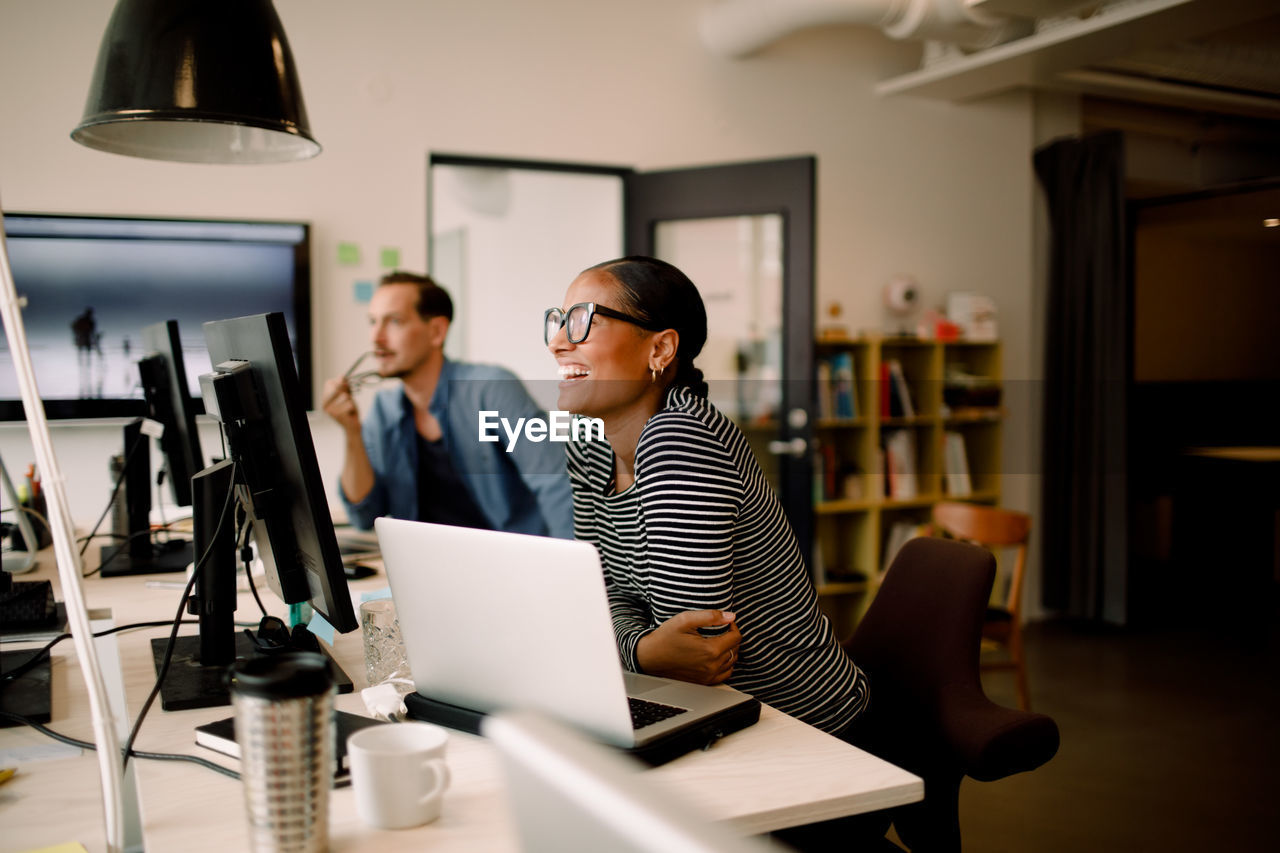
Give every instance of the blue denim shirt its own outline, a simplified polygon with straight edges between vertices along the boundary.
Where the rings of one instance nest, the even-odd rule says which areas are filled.
[[[462,481],[494,530],[572,538],[572,497],[565,464],[565,443],[533,442],[521,437],[508,453],[506,436],[500,433],[498,442],[479,442],[479,411],[496,411],[514,425],[517,418],[547,418],[547,413],[537,407],[518,377],[504,368],[445,360],[429,409],[442,428],[444,444]],[[353,525],[370,529],[376,517],[387,515],[410,520],[418,519],[418,452],[413,407],[401,388],[379,391],[362,423],[362,437],[376,477],[371,493],[358,503],[350,502],[339,485],[339,491]]]

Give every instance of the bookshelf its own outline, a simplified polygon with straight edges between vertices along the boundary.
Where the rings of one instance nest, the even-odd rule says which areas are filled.
[[[998,504],[1000,493],[1000,453],[1003,425],[1001,348],[999,342],[949,341],[896,337],[837,338],[820,337],[815,340],[816,392],[814,504],[815,511],[814,580],[821,604],[843,642],[849,638],[886,564],[886,551],[928,521],[931,505],[945,498]]]

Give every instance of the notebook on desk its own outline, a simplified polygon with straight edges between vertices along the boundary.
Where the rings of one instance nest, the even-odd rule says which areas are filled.
[[[726,686],[711,687],[627,672],[620,665],[598,553],[590,543],[381,518],[374,522],[417,693],[405,698],[412,715],[476,732],[485,713],[511,709],[531,709],[547,713],[608,744],[615,745],[652,764],[661,763],[756,722],[761,709],[758,700]],[[665,718],[641,725],[633,724],[633,706]]]

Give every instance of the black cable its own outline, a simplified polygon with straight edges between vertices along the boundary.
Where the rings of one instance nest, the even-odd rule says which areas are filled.
[[[148,529],[125,536],[115,534],[110,534],[120,539],[124,540],[121,544],[108,554],[100,559],[98,567],[82,575],[82,577],[87,578],[99,573],[104,565],[107,565],[126,549],[133,540],[146,536],[149,540],[154,531]],[[85,539],[94,538],[91,535]],[[84,554],[84,548],[80,553]]]
[[[247,514],[242,507],[238,507],[237,511],[244,514],[243,520],[237,540],[237,547],[244,563],[247,582],[251,593],[261,613],[264,617],[268,615],[266,608],[259,595],[252,574],[252,552],[248,544],[248,536],[251,529],[252,523]]]
[[[38,523],[52,536],[52,530],[46,516],[29,506],[20,504],[0,509],[0,513],[15,511],[20,511],[30,516],[32,520]],[[15,529],[20,529],[18,523],[13,523]],[[5,534],[12,535],[12,531]]]
[[[144,719],[160,690],[171,661],[182,616],[186,610],[188,599],[204,565],[212,554],[236,492],[235,477],[235,465],[233,461],[230,479],[231,483],[216,525],[203,554],[197,559],[191,576],[182,594],[165,650],[155,683],[137,717],[126,743],[123,760],[126,766],[135,740]]]
[[[252,564],[250,560],[245,560],[245,564],[246,578],[248,583],[249,589],[261,612],[264,617],[268,615],[267,611],[258,593],[252,574]]]
[[[31,669],[51,653],[52,648],[60,642],[73,636],[69,633],[61,633],[48,642],[45,646],[37,650],[31,658],[14,669],[6,671],[0,678],[0,686],[7,682],[13,681]],[[128,624],[92,633],[93,637],[97,638],[124,631],[144,628],[168,626],[172,624],[171,620],[156,621]],[[197,620],[183,620],[181,624],[188,625],[198,624]]]
[[[237,780],[242,777],[235,771],[198,756],[190,755],[134,751],[129,754],[138,758],[152,760],[181,761],[193,763]],[[26,725],[55,740],[75,747],[97,751],[97,746],[93,743],[76,739],[51,730],[42,724],[21,715],[2,710],[0,710],[0,718]]]
[[[144,440],[147,434],[140,432],[125,453],[125,458],[119,475],[116,480],[106,506],[103,512],[95,523],[80,552],[82,558],[87,549],[89,540],[95,536],[103,521],[110,512],[120,489],[124,482],[130,461],[140,445]]]
[[[126,541],[140,534],[125,535],[112,532],[98,532],[93,534],[79,537],[75,540],[78,543],[86,543],[93,539],[112,539]],[[154,533],[159,532],[171,533],[173,527],[186,519],[180,518],[170,522],[156,526],[151,527],[148,532]]]

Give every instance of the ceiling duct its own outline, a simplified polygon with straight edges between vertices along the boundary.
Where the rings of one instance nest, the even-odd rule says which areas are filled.
[[[1280,117],[1280,74],[1275,58],[1280,55],[1280,7],[1275,0],[722,0],[704,6],[699,22],[700,37],[709,50],[721,56],[741,59],[797,31],[829,25],[858,25],[877,29],[890,38],[923,42],[920,67],[878,82],[874,90],[881,95],[907,94],[962,102],[1020,88],[1056,89],[1168,105],[1269,118]]]

